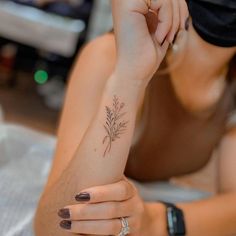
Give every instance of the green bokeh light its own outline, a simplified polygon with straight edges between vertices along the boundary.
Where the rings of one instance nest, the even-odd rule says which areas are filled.
[[[34,81],[35,79],[36,83],[41,84],[45,84],[47,82],[48,78],[48,73],[46,71],[42,70],[37,70],[39,71],[36,71],[34,75]]]

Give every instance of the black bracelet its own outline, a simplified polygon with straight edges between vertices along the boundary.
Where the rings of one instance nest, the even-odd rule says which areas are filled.
[[[167,210],[166,214],[167,224],[167,228],[169,235],[170,236],[185,236],[186,234],[186,229],[185,224],[184,215],[183,211],[176,206],[174,204],[162,201],[158,201],[161,203],[165,205]]]

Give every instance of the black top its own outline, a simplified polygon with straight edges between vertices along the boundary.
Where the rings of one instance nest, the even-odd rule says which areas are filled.
[[[223,47],[231,47],[236,46],[236,0],[187,0],[191,17],[192,17],[194,27],[200,36],[206,41],[212,44]]]

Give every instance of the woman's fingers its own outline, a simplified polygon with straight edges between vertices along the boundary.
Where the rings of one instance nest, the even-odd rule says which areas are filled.
[[[72,233],[79,234],[84,234],[105,235],[118,235],[120,232],[122,227],[120,219],[113,219],[111,220],[90,221],[71,221],[65,220],[61,221],[60,226],[64,229]],[[131,231],[136,228],[135,222],[133,218],[129,217],[125,219],[127,219],[129,223],[130,229]]]
[[[160,45],[163,43],[167,36],[171,28],[172,24],[172,14],[173,12],[171,0],[159,0],[157,1],[152,1],[152,5],[151,5],[153,9],[158,11],[158,16],[157,14],[158,20],[158,22],[156,31],[155,36],[157,41]]]
[[[121,231],[122,226],[120,218],[124,217],[128,220],[132,235],[135,235],[136,232],[140,232],[142,225],[142,221],[144,217],[146,208],[144,203],[138,194],[134,184],[131,182],[124,176],[123,180],[115,184],[98,187],[95,192],[94,188],[87,189],[90,193],[94,192],[96,197],[96,192],[105,191],[111,197],[105,198],[103,195],[95,198],[97,202],[82,204],[71,205],[64,208],[59,211],[58,214],[61,219],[60,224],[61,228],[69,232],[77,234],[94,235],[118,235]],[[108,199],[110,198],[114,199],[114,193],[120,194],[120,190],[123,193],[116,199],[122,199],[121,201],[104,201],[104,199]],[[110,187],[104,189],[100,187]],[[122,200],[124,198],[129,198],[126,200]],[[110,191],[106,190],[110,188]]]
[[[180,25],[180,8],[179,1],[177,0],[178,1],[174,0],[171,0],[172,4],[173,13],[172,22],[172,26],[167,38],[170,43],[172,43],[177,32],[178,32]]]
[[[128,199],[130,200],[119,202],[108,202],[92,204],[79,204],[67,206],[59,211],[58,214],[61,218],[65,219],[76,220],[94,220],[109,219],[118,218],[126,216],[131,216],[131,215],[136,213],[138,210],[135,209],[135,204],[134,199]]]
[[[164,55],[165,56],[168,49],[170,45],[169,41],[167,40],[166,39],[162,45],[159,50],[161,51],[161,55],[163,56],[164,59]]]
[[[133,186],[127,181],[126,180],[122,180],[116,183],[102,186],[98,186],[90,188],[87,189],[76,195],[75,199],[79,202],[83,202],[96,203],[110,201],[122,201],[126,200],[130,198],[135,195],[135,190]]]
[[[188,28],[189,20],[189,12],[187,4],[185,0],[179,0],[179,4],[180,16],[180,29],[185,30],[189,29]]]

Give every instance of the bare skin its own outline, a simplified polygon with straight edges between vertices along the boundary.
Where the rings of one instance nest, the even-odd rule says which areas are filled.
[[[126,168],[126,174],[141,181],[154,181],[158,179],[168,179],[174,175],[175,176],[186,174],[196,171],[204,166],[208,161],[211,155],[206,149],[201,151],[200,146],[200,142],[206,142],[209,148],[211,140],[214,140],[214,136],[222,135],[217,128],[220,124],[210,117],[217,111],[217,118],[221,116],[218,106],[224,92],[226,93],[227,84],[226,80],[227,64],[235,52],[235,48],[224,49],[208,44],[200,38],[191,25],[188,35],[188,39],[185,51],[179,53],[178,57],[184,56],[179,65],[171,71],[170,76],[171,85],[163,87],[163,82],[157,82],[153,81],[152,87],[156,86],[151,93],[162,93],[162,90],[166,90],[167,96],[173,96],[177,98],[167,100],[164,95],[156,96],[157,101],[150,104],[157,107],[155,112],[150,113],[157,117],[142,117],[141,113],[138,118],[142,123],[137,124],[136,134]],[[224,104],[221,113],[228,113],[226,111],[232,102],[232,97],[226,95],[224,99]],[[174,133],[174,144],[172,143],[172,150],[167,148],[163,150],[163,145],[170,145],[167,140],[170,136],[166,137],[166,133]],[[174,114],[176,119],[169,119],[169,109],[180,112],[180,115]],[[154,143],[153,139],[159,139],[153,146],[156,148],[152,149],[147,145],[147,149],[142,142]],[[184,139],[190,138],[195,145],[188,145]],[[184,130],[192,129],[192,133],[184,134]],[[174,89],[174,95],[167,90]],[[146,157],[154,155],[152,159],[148,158],[148,163]],[[149,108],[149,112],[153,110],[155,108]],[[155,136],[157,129],[159,135]],[[141,133],[145,135],[142,139]],[[159,90],[157,86],[162,86]],[[217,60],[212,58],[219,58]]]
[[[122,171],[122,166],[125,162],[125,157],[115,163],[111,161],[115,159],[114,154],[108,157],[107,166],[115,166],[113,175],[113,179],[102,169],[102,173],[95,172],[97,176],[92,176],[86,173],[86,168],[92,166],[85,162],[76,168],[69,164],[78,145],[78,141],[81,140],[93,117],[88,115],[94,114],[97,110],[99,100],[102,94],[107,79],[114,69],[116,62],[116,50],[113,36],[109,34],[98,39],[89,44],[83,51],[76,65],[72,75],[65,108],[59,132],[59,142],[56,156],[50,178],[40,205],[36,220],[36,225],[37,235],[45,235],[45,226],[50,228],[50,232],[57,230],[54,224],[58,219],[53,218],[49,210],[45,213],[45,208],[53,207],[52,212],[55,210],[54,207],[63,207],[67,204],[72,203],[73,194],[87,186],[82,185],[89,185],[80,181],[79,188],[73,188],[65,183],[69,181],[72,175],[78,179],[85,178],[92,186],[96,181],[92,178],[98,178],[101,184],[119,179]],[[235,48],[227,49],[221,49],[210,45],[203,42],[191,28],[190,33],[192,40],[197,46],[197,52],[208,52],[206,61],[199,61],[198,68],[202,68],[202,71],[193,70],[195,64],[188,60],[189,67],[181,67],[172,73],[171,80],[179,99],[180,103],[188,110],[201,119],[205,119],[205,113],[209,114],[221,96],[224,86],[217,86],[217,92],[218,96],[209,96],[209,93],[200,89],[195,93],[186,93],[191,89],[200,86],[207,81],[208,88],[215,87],[215,83],[218,84],[221,73],[227,62],[235,52]],[[230,219],[235,218],[235,213],[232,209],[236,208],[233,204],[235,196],[236,185],[233,183],[227,187],[227,194],[223,196],[206,201],[193,204],[178,204],[186,213],[188,231],[192,233],[188,235],[208,235],[214,231],[214,235],[221,236],[225,234],[230,235],[235,232],[235,228]],[[145,216],[155,223],[150,233],[150,226],[140,235],[158,235],[162,236],[166,234],[166,230],[164,211],[159,204],[145,204],[147,211]],[[132,88],[133,93],[136,97],[135,105],[130,106],[134,102],[125,94],[126,105],[137,108],[140,117],[137,121],[134,129],[137,135],[139,127],[143,125],[140,121],[142,117],[142,107],[145,91],[139,91],[137,96],[137,90]],[[198,227],[197,221],[200,216],[203,221],[216,215],[215,208],[219,212],[225,212],[226,218],[222,221],[217,219],[213,220],[218,226],[215,233],[214,225],[207,225],[202,222],[201,227]],[[144,166],[139,165],[145,158],[145,156],[137,158],[136,168],[132,168],[130,157],[128,160],[127,170],[128,176],[138,176],[139,170],[145,171]],[[180,92],[180,88],[175,80],[179,76],[189,74],[190,70],[194,84],[186,82],[187,78],[183,77],[185,91]],[[222,185],[234,176],[231,170],[230,174],[224,169],[221,173],[222,177]],[[123,90],[131,88],[129,83],[119,89],[120,94],[124,95]],[[191,44],[187,48],[190,58],[195,49]],[[161,162],[161,158],[157,158],[150,156],[153,166],[157,164],[156,159]],[[183,170],[177,170],[178,174],[189,172],[188,166]],[[208,77],[201,76],[201,79],[196,78],[204,73],[207,69],[209,72]],[[176,170],[170,168],[170,173],[165,178],[171,177]],[[56,235],[71,235],[58,230]],[[125,119],[130,122],[134,121],[132,115]],[[101,166],[96,158],[87,161],[97,162],[96,165]],[[142,204],[139,200],[138,210],[142,212]],[[227,155],[228,163],[232,161],[232,155]],[[80,164],[84,160],[83,156],[86,154],[85,150],[81,156]],[[136,134],[131,141],[133,147],[135,143]],[[140,180],[146,180],[146,178],[141,172]],[[217,63],[209,64],[205,64],[212,61],[212,57]],[[225,200],[230,204],[230,208],[224,205]],[[105,104],[111,106],[112,98]],[[203,218],[203,213],[207,211],[210,213]],[[65,166],[70,166],[69,171],[65,171]],[[151,176],[157,180],[161,178],[157,176]],[[219,53],[222,57],[217,57],[220,60],[215,60]],[[121,229],[119,224],[116,233]],[[94,156],[98,150],[94,148]],[[47,222],[43,221],[44,217],[47,217]],[[200,101],[199,97],[206,97]],[[227,166],[225,160],[222,165]],[[74,126],[78,121],[80,125]],[[229,145],[227,141],[224,147]],[[196,216],[196,208],[199,212]],[[105,145],[102,150],[102,155],[104,151]],[[59,195],[64,191],[63,196]],[[169,165],[173,164],[170,160]],[[112,171],[108,168],[107,172]],[[76,78],[85,78],[80,80]],[[228,225],[224,226],[227,221]],[[65,205],[60,205],[64,202]],[[161,174],[161,167],[159,171]]]

